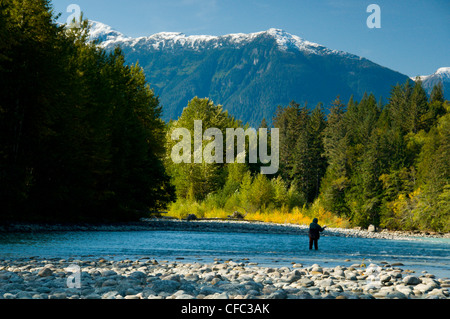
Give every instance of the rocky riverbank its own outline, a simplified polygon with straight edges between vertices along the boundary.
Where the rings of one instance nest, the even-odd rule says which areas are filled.
[[[101,258],[80,260],[74,259],[55,259],[44,260],[33,258],[24,258],[11,260],[0,260],[0,299],[450,299],[450,278],[437,278],[433,275],[425,272],[419,275],[393,264],[340,266],[329,268],[315,264],[307,267],[299,264],[294,264],[290,267],[271,268],[259,266],[247,260],[241,261],[225,261],[217,260],[212,263],[190,263],[158,261],[144,258],[137,260],[108,260]]]
[[[192,221],[162,218],[152,218],[150,219],[143,219],[139,222],[99,224],[36,224],[14,223],[4,225],[0,225],[0,232],[40,232],[63,231],[150,231],[154,230],[175,231],[193,231],[259,233],[292,234],[307,235],[308,229],[306,225],[268,223],[242,220],[221,220],[217,219],[197,220]],[[336,228],[327,228],[323,235],[324,236],[356,237],[365,238],[400,239],[410,240],[419,237],[450,238],[450,233],[433,233],[397,231],[392,231],[354,228],[350,229]]]

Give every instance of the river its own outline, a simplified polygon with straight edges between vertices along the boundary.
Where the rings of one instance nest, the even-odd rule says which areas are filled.
[[[147,258],[161,260],[187,262],[211,262],[216,259],[250,263],[274,267],[291,266],[294,262],[308,266],[316,263],[328,267],[339,265],[365,264],[402,263],[401,268],[413,270],[420,274],[424,270],[438,277],[450,277],[450,238],[420,238],[413,240],[396,240],[323,236],[319,241],[319,251],[308,250],[308,237],[290,234],[259,234],[255,233],[176,231],[94,231],[78,232],[69,232],[7,233],[0,234],[0,259],[8,259],[34,257],[39,258],[92,258],[131,259]]]

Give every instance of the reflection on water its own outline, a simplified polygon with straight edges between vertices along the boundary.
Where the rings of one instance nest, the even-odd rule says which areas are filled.
[[[238,260],[244,258],[262,265],[290,265],[294,262],[306,265],[316,263],[326,266],[347,265],[364,262],[364,264],[386,262],[390,263],[401,262],[406,268],[418,271],[426,270],[440,277],[450,277],[450,239],[424,239],[412,241],[377,239],[334,237],[325,236],[319,239],[319,251],[308,250],[308,238],[305,236],[278,234],[226,233],[167,231],[134,231],[132,232],[68,232],[25,234],[0,234],[0,258],[28,257],[33,256],[46,258],[57,257],[61,258],[90,256],[94,257],[109,256],[119,259],[148,257],[158,259],[175,260],[182,257],[186,261],[198,261],[211,262],[214,258]]]

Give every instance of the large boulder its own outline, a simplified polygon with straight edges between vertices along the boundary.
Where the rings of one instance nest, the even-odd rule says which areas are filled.
[[[421,283],[421,281],[418,277],[412,276],[406,276],[403,280],[403,282],[407,285],[417,285]]]
[[[197,220],[197,216],[194,214],[189,214],[187,217],[187,221]]]
[[[172,280],[155,280],[157,281],[153,281],[151,287],[150,287],[155,293],[159,293],[163,292],[168,293],[173,293],[177,291],[180,286],[180,283],[176,281]]]
[[[234,211],[232,215],[228,215],[228,218],[235,219],[244,219],[245,217],[245,215],[237,211]]]

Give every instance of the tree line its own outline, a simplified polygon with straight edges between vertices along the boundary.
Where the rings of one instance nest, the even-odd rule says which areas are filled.
[[[335,216],[348,220],[350,225],[365,227],[371,224],[390,229],[429,230],[448,232],[450,223],[450,103],[445,100],[441,84],[435,86],[428,98],[420,80],[395,85],[386,103],[370,94],[365,94],[359,102],[351,98],[346,104],[338,98],[325,108],[321,102],[312,111],[306,104],[302,106],[294,101],[287,106],[279,106],[271,124],[280,130],[280,169],[276,175],[263,175],[259,173],[261,163],[249,164],[230,163],[220,164],[195,164],[189,163],[173,164],[170,159],[170,151],[175,142],[171,138],[171,131],[182,126],[193,131],[193,121],[201,118],[205,127],[218,127],[224,132],[226,127],[249,127],[237,121],[219,106],[208,99],[194,98],[185,109],[179,119],[168,124],[166,167],[176,191],[177,200],[170,208],[180,216],[185,216],[195,210],[202,216],[208,216],[208,211],[220,209],[230,212],[241,208],[247,212],[291,212],[296,207],[304,208],[303,212],[311,217],[319,211],[330,212]],[[264,119],[261,127],[268,125]],[[204,148],[210,141],[203,141]]]
[[[174,144],[171,133],[177,128],[185,128],[193,132],[195,120],[202,120],[203,129],[218,128],[225,134],[226,128],[249,128],[208,99],[193,98],[177,120],[165,123],[160,119],[162,106],[147,82],[139,64],[128,65],[120,48],[108,53],[90,40],[88,22],[82,20],[82,28],[68,28],[57,23],[49,0],[7,0],[0,2],[0,180],[0,220],[80,221],[129,220],[148,215],[149,210],[167,209],[184,217],[194,211],[206,216],[213,210],[268,213],[274,211],[289,214],[300,209],[307,214],[326,213],[349,221],[350,225],[366,227],[371,224],[392,229],[409,229],[449,231],[450,219],[450,103],[445,100],[441,85],[436,85],[428,97],[419,80],[395,85],[386,101],[366,93],[359,102],[352,98],[346,103],[338,98],[329,105],[319,104],[314,108],[294,102],[279,107],[269,126],[280,129],[280,166],[277,175],[261,175],[260,170],[263,163],[249,163],[247,143],[247,163],[172,163],[170,154]],[[268,127],[264,119],[259,127]]]
[[[396,85],[392,90],[386,105],[376,101],[372,95],[365,95],[359,103],[351,99],[346,106],[337,99],[331,107],[327,126],[323,132],[324,153],[327,159],[328,166],[322,181],[319,197],[325,208],[337,214],[348,216],[355,225],[365,226],[372,224],[393,229],[409,229],[449,231],[450,208],[449,204],[450,158],[449,148],[450,144],[450,104],[444,100],[442,85],[434,86],[429,100],[420,80]]]
[[[164,123],[160,120],[161,106],[147,83],[142,69],[137,65],[127,65],[120,49],[107,53],[89,40],[87,19],[83,21],[80,28],[68,28],[55,22],[57,18],[48,0],[8,0],[0,2],[0,178],[1,220],[92,221],[136,218],[143,211],[164,205],[170,185],[161,160],[164,149]]]

